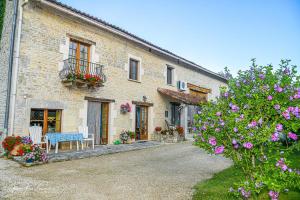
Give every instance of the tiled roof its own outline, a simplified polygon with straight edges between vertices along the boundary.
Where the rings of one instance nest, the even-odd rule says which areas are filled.
[[[177,55],[169,51],[151,43],[151,42],[145,40],[121,28],[96,17],[88,14],[72,7],[55,0],[44,0],[51,3],[52,3],[82,16],[90,19],[91,20],[95,21],[111,28],[138,40],[139,41],[152,47],[158,49],[163,52],[168,56],[167,54],[171,55],[184,62],[191,67],[206,73],[226,83],[227,83],[227,79],[218,74],[203,67],[195,63]]]
[[[203,102],[207,102],[207,101],[205,97],[201,97],[185,93],[171,90],[169,89],[162,88],[158,88],[157,91],[162,94],[167,96],[172,99],[178,100],[180,102],[191,105],[196,105]]]

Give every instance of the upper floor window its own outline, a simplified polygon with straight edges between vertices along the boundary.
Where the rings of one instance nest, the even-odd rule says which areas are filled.
[[[90,59],[90,45],[88,44],[83,43],[79,41],[73,40],[71,38],[69,46],[69,62],[71,62],[70,64],[79,71],[83,72],[87,72],[88,70]]]
[[[139,61],[132,59],[130,59],[129,64],[129,79],[138,81],[139,65]]]
[[[168,85],[172,85],[173,83],[173,70],[175,69],[169,66],[167,66],[167,83]]]

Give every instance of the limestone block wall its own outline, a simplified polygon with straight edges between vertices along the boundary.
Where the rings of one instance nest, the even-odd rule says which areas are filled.
[[[13,1],[9,1],[7,0],[6,3],[4,22],[0,44],[0,95],[0,128],[3,128],[4,124],[5,112],[6,103],[7,95],[6,96],[7,90],[7,80],[8,74],[9,56],[10,36],[10,35],[12,31],[13,9]]]
[[[134,123],[135,117],[134,112],[126,114],[120,114],[120,105],[124,103],[135,101],[142,101],[144,95],[154,106],[149,108],[149,133],[153,132],[156,126],[165,126],[165,110],[169,104],[169,100],[157,92],[158,87],[176,89],[176,87],[166,85],[165,68],[167,64],[172,65],[176,71],[175,78],[178,80],[185,80],[194,84],[209,88],[213,91],[209,98],[213,98],[219,94],[218,86],[226,84],[195,71],[170,62],[163,58],[155,55],[126,40],[106,31],[46,7],[36,6],[31,3],[25,6],[24,11],[21,42],[20,47],[20,66],[18,74],[18,80],[15,121],[14,126],[14,133],[19,134],[27,134],[29,124],[31,108],[58,108],[63,109],[62,122],[62,131],[75,131],[79,125],[86,124],[87,101],[83,100],[85,96],[99,98],[114,99],[115,103],[110,103],[109,132],[109,141],[112,142],[123,129],[128,130],[134,130]],[[68,57],[67,52],[67,45],[71,35],[89,40],[94,43],[91,56],[94,61],[99,63],[105,67],[104,73],[107,75],[107,81],[104,86],[97,90],[77,89],[69,89],[63,86],[58,75],[62,65],[62,61]],[[139,82],[128,80],[128,66],[129,58],[139,59],[141,66]],[[135,108],[133,105],[133,112]]]

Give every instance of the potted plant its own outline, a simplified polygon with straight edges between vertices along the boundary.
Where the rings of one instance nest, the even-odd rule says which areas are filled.
[[[155,127],[155,131],[157,132],[161,132],[162,128],[158,126],[159,127]]]
[[[123,144],[127,143],[127,142],[129,138],[129,136],[128,131],[122,131],[120,135],[120,140],[121,140]]]
[[[129,135],[131,140],[131,144],[133,142],[135,142],[135,132],[129,131]]]
[[[129,103],[125,103],[127,104],[122,104],[120,107],[120,111],[122,114],[126,114],[127,112],[131,112],[131,107]]]
[[[88,86],[91,87],[97,87],[101,86],[102,80],[100,76],[99,75],[85,74],[85,79],[88,83]]]
[[[179,136],[183,137],[184,135],[184,128],[180,126],[177,126],[176,129],[177,133],[178,131]]]

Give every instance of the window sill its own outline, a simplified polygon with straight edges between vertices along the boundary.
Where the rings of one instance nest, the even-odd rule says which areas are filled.
[[[175,87],[175,85],[173,84],[167,84],[168,86]]]
[[[136,80],[132,79],[128,79],[128,81],[136,82],[137,83],[141,83],[141,81]]]

